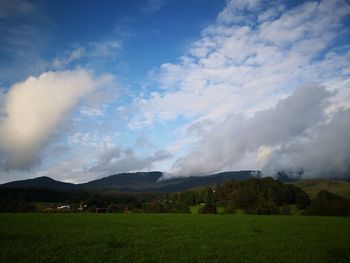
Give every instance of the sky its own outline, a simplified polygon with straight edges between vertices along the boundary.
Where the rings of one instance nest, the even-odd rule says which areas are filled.
[[[264,176],[271,176],[282,170],[307,178],[350,178],[350,2],[345,0],[300,1],[228,0],[154,0],[116,1],[0,0],[0,183],[43,176],[67,182],[80,183],[118,173],[156,170],[163,171],[165,178],[176,176],[199,176],[217,172],[235,170],[261,170]]]

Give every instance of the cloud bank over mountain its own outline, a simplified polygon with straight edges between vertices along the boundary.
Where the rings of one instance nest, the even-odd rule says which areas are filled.
[[[330,104],[330,100],[335,94],[328,91],[323,87],[309,84],[298,89],[285,99],[279,101],[274,108],[256,112],[253,117],[246,119],[236,115],[229,116],[221,123],[202,135],[202,139],[197,144],[195,150],[177,161],[174,168],[178,174],[188,175],[193,174],[204,174],[221,170],[244,169],[251,167],[259,167],[265,175],[272,175],[281,170],[293,171],[297,172],[303,170],[305,176],[309,177],[324,176],[345,177],[350,168],[350,142],[347,138],[350,127],[350,110],[339,109],[335,112],[329,113],[325,111]]]

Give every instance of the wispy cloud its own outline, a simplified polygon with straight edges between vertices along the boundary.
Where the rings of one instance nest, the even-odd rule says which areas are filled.
[[[0,2],[0,55],[3,59],[0,60],[0,85],[7,87],[15,82],[25,79],[29,74],[37,74],[43,71],[47,68],[48,64],[43,55],[48,50],[49,44],[53,38],[51,32],[54,27],[54,22],[44,13],[42,5],[28,1],[21,1],[17,0],[11,1],[6,0]]]
[[[36,6],[29,1],[21,0],[2,0],[0,3],[0,18],[5,18],[9,17],[18,16],[29,14],[38,11]]]
[[[147,13],[153,13],[158,11],[166,2],[166,0],[147,0],[144,6],[143,7],[143,11]]]
[[[117,173],[147,170],[151,170],[156,162],[162,161],[171,157],[171,153],[164,151],[157,151],[151,154],[141,157],[136,156],[132,148],[124,148],[117,146],[107,150],[102,154],[98,157],[97,162],[93,166],[88,169],[88,171],[98,176],[104,176],[109,174],[113,174]]]
[[[85,45],[79,45],[71,50],[67,51],[66,50],[66,54],[60,57],[56,57],[53,61],[53,68],[64,68],[68,66],[73,63],[78,64],[76,63],[91,64],[97,61],[105,60],[112,61],[117,61],[119,53],[122,47],[121,42],[116,40],[105,40],[107,41],[91,42]]]

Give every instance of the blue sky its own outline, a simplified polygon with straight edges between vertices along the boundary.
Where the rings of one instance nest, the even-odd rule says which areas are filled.
[[[0,2],[0,138],[0,182],[43,176],[71,182],[82,182],[121,172],[160,170],[171,176],[203,175],[214,172],[245,169],[262,170],[265,175],[272,175],[281,169],[293,172],[303,171],[305,177],[349,177],[350,159],[350,143],[346,136],[350,130],[350,31],[350,6],[348,1],[340,0],[329,1],[197,0],[185,1],[163,0],[113,1],[50,1],[4,0]]]

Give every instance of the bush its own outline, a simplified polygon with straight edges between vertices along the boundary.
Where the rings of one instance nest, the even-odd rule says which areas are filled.
[[[224,213],[229,214],[236,214],[236,211],[234,205],[230,202],[229,202],[227,207],[226,208],[225,206]]]
[[[201,214],[216,214],[217,212],[217,207],[213,205],[205,204],[198,212]]]
[[[289,205],[285,204],[280,208],[280,214],[283,215],[291,215],[291,209]]]

